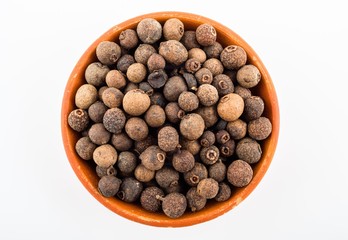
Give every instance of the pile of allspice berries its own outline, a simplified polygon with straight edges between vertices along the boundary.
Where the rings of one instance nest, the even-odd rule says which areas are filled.
[[[263,116],[264,102],[262,98],[252,94],[254,88],[262,79],[257,67],[248,63],[248,57],[244,49],[238,45],[222,46],[217,40],[217,33],[214,27],[208,24],[201,24],[194,30],[186,30],[183,22],[175,18],[169,19],[162,24],[151,18],[147,18],[140,21],[135,28],[122,31],[116,40],[100,42],[95,51],[98,61],[89,64],[85,70],[85,83],[76,90],[75,101],[76,108],[68,116],[68,125],[81,135],[75,146],[77,155],[93,164],[100,179],[97,186],[100,194],[106,197],[115,197],[124,201],[140,205],[149,212],[162,212],[170,218],[177,218],[190,211],[194,212],[203,209],[209,201],[221,202],[229,199],[236,188],[242,188],[248,185],[253,177],[253,165],[261,159],[262,153],[261,142],[271,134],[272,125],[269,119]]]

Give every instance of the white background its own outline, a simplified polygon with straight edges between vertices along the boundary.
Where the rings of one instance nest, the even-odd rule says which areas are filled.
[[[348,195],[347,118],[348,46],[348,15],[343,1],[230,1],[115,1],[17,1],[1,0],[0,5],[0,162],[0,239],[162,239],[214,239],[218,236],[234,239],[347,239]],[[66,82],[75,64],[86,49],[96,38],[113,26],[130,18],[146,13],[167,10],[174,10],[196,13],[223,23],[244,38],[256,51],[270,72],[278,94],[281,116],[280,136],[277,150],[269,170],[255,191],[237,207],[222,216],[208,222],[190,227],[173,229],[151,227],[133,222],[115,214],[97,202],[80,183],[69,165],[63,148],[60,129],[60,115],[61,103]]]

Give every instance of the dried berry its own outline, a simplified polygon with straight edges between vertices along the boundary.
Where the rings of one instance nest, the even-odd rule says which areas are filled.
[[[166,157],[166,153],[159,148],[158,146],[154,145],[153,145],[149,147],[143,152],[142,152],[138,159],[140,159],[142,164],[148,169],[153,171],[161,169],[163,167]]]
[[[269,119],[265,117],[260,117],[260,118],[250,121],[248,125],[248,133],[250,137],[256,140],[263,140],[265,139],[271,134],[272,130],[272,125]]]
[[[134,202],[138,200],[143,189],[143,187],[142,183],[135,179],[131,177],[128,177],[123,180],[118,193],[117,194],[118,197],[122,200],[126,202]]]
[[[97,165],[96,168],[96,172],[98,176],[99,177],[101,178],[108,175],[116,176],[117,175],[117,171],[113,166],[107,167],[109,168],[104,168]]]
[[[225,130],[219,130],[216,134],[216,140],[219,144],[223,144],[230,140],[230,136],[228,132]]]
[[[217,89],[213,86],[209,84],[203,84],[199,86],[197,91],[196,94],[198,98],[200,103],[205,106],[211,106],[217,103],[219,99],[218,93]]]
[[[149,75],[147,79],[148,83],[154,88],[159,88],[163,87],[166,83],[168,79],[168,77],[166,73],[163,69],[158,69],[160,70],[155,70],[150,74]]]
[[[86,129],[89,123],[89,119],[88,114],[85,110],[79,109],[74,109],[68,116],[68,123],[70,127],[74,130],[78,132],[81,132]]]
[[[202,67],[204,68],[199,69],[195,74],[195,76],[199,84],[211,84],[213,80],[213,76],[210,70],[206,68]]]
[[[155,176],[155,172],[154,170],[150,170],[146,168],[142,163],[135,168],[134,175],[137,180],[141,182],[147,182],[151,181],[154,177]]]
[[[200,143],[202,147],[208,147],[214,144],[216,139],[215,136],[215,135],[212,131],[208,131],[208,130],[204,132],[200,139]]]
[[[76,93],[75,98],[75,104],[77,107],[78,108],[83,109],[87,109],[97,100],[97,96],[98,96],[97,90],[93,85],[89,84],[83,84],[83,85],[79,87]]]
[[[119,60],[117,62],[117,66],[116,64],[117,69],[123,73],[126,73],[130,65],[131,65],[136,62],[135,61],[134,57],[128,54],[121,56]]]
[[[194,73],[200,69],[201,68],[201,64],[198,60],[194,58],[192,58],[188,59],[185,63],[185,67],[186,71],[190,73]]]
[[[159,50],[159,54],[163,56],[167,62],[168,62],[177,66],[178,66],[186,61],[188,57],[188,53],[186,48],[185,48],[183,44],[176,40],[167,40],[169,41],[162,42],[160,43]]]
[[[208,173],[207,169],[204,164],[197,162],[196,162],[193,168],[189,171],[185,173],[184,174],[184,179],[186,183],[190,186],[197,186],[198,183],[202,180],[208,177]]]
[[[115,164],[117,160],[118,156],[117,152],[116,151],[111,145],[107,144],[106,144],[98,147],[97,147],[93,153],[93,159],[96,164],[101,167],[106,168],[107,168]]]
[[[205,125],[206,128],[212,127],[218,120],[218,116],[217,111],[215,106],[210,106],[208,107],[201,107],[196,110],[196,113],[200,115],[203,118]]]
[[[156,53],[156,49],[151,45],[147,44],[140,44],[135,51],[134,54],[135,61],[144,65],[147,65],[148,60],[152,54]]]
[[[141,63],[133,63],[133,64],[129,66],[126,73],[128,80],[134,83],[138,83],[142,81],[146,78],[146,70],[147,72],[145,65]]]
[[[160,23],[156,20],[152,18],[145,18],[139,22],[137,26],[136,31],[140,40],[145,43],[150,44],[152,44],[159,40],[162,36],[162,27]]]
[[[245,98],[244,105],[245,103],[244,109],[243,116],[246,121],[249,121],[254,120],[260,117],[262,114],[264,110],[264,103],[261,97],[257,96],[252,96],[246,99]]]
[[[209,46],[214,44],[216,40],[217,36],[217,35],[216,31],[214,27],[208,24],[202,24],[198,26],[196,30],[196,38],[198,43],[203,46]]]
[[[208,59],[209,58],[219,58],[221,53],[223,50],[223,49],[222,45],[218,42],[214,42],[214,44],[209,46],[204,47],[203,49]]]
[[[238,95],[234,93],[230,93],[221,98],[217,106],[217,111],[219,115],[223,120],[228,121],[233,121],[239,118],[243,112],[244,108],[244,102],[242,98]]]
[[[219,149],[214,145],[207,147],[203,147],[200,152],[200,157],[202,162],[207,165],[211,165],[215,163],[219,158]]]
[[[174,150],[178,147],[179,143],[179,135],[176,129],[170,126],[164,126],[158,133],[158,144],[159,148],[166,152],[172,151]]]
[[[173,155],[172,160],[172,164],[175,170],[182,173],[190,171],[194,166],[195,162],[194,156],[188,151],[186,150],[181,150],[179,151]]]
[[[179,95],[178,102],[180,108],[187,112],[190,112],[198,108],[199,104],[199,100],[197,96],[193,93],[192,92],[184,91]]]
[[[200,46],[196,39],[196,32],[194,31],[185,31],[183,37],[181,39],[181,43],[185,46],[187,50],[189,50],[193,48],[200,48]]]
[[[107,67],[109,66],[104,65],[99,62],[94,62],[90,64],[89,64],[85,71],[85,78],[87,82],[88,83],[97,87],[98,87],[104,84],[107,73],[111,70]]]
[[[182,193],[183,191],[183,185],[178,182],[178,184],[174,184],[169,186],[169,187],[164,189],[164,190],[166,194],[175,193],[173,192],[178,193]]]
[[[159,197],[159,198],[162,202],[162,209],[165,214],[166,215],[171,218],[177,218],[183,215],[186,210],[187,206],[187,202],[186,198],[183,194],[174,192],[169,194],[163,198]]]
[[[159,92],[156,92],[150,96],[151,105],[158,105],[162,107],[162,108],[166,108],[165,107],[167,103],[166,100],[163,95],[163,94]]]
[[[229,183],[236,187],[243,187],[248,185],[252,179],[253,175],[253,171],[249,164],[246,162],[242,160],[234,160],[229,166],[227,170],[227,178]]]
[[[155,70],[157,70],[164,69],[166,64],[165,59],[160,54],[154,53],[148,58],[147,62],[147,66],[149,70],[150,74],[151,73]]]
[[[147,125],[145,121],[142,119],[138,117],[133,117],[129,119],[128,119],[125,125],[125,131],[130,138],[136,141],[140,141],[144,139],[148,136],[149,130]]]
[[[119,41],[121,46],[126,49],[131,49],[137,46],[138,44],[138,37],[136,31],[132,29],[127,29],[123,31],[122,31],[119,36]]]
[[[183,150],[187,150],[194,155],[198,154],[200,152],[201,146],[198,140],[193,140],[181,139],[180,143],[182,151]]]
[[[175,40],[180,41],[184,33],[184,25],[179,19],[175,18],[170,18],[164,23],[163,28],[163,35],[166,40]]]
[[[135,141],[134,147],[134,151],[139,154],[139,155],[149,147],[152,145],[157,145],[157,140],[153,135],[149,135],[144,139],[139,141]]]
[[[235,150],[235,141],[231,139],[223,144],[221,144],[219,148],[221,156],[224,157],[229,157],[233,155]]]
[[[107,107],[104,103],[100,101],[97,101],[91,105],[88,109],[88,114],[90,118],[90,119],[96,123],[100,123],[103,121],[103,117],[108,108]]]
[[[154,90],[148,82],[143,82],[139,83],[139,86],[138,86],[140,90],[142,90],[149,96],[151,96],[154,92]]]
[[[247,60],[247,55],[244,49],[241,47],[235,45],[231,45],[224,48],[220,55],[220,59],[224,67],[228,69],[238,69],[245,65]]]
[[[138,84],[132,82],[128,82],[123,92],[125,93],[123,94],[125,94],[132,90],[139,89],[138,86]]]
[[[225,179],[227,170],[226,165],[220,160],[218,161],[209,167],[208,172],[209,177],[212,178],[218,182],[221,182]]]
[[[216,76],[223,73],[224,68],[220,60],[219,60],[215,58],[210,58],[204,62],[203,67],[209,69],[213,76]]]
[[[80,138],[76,143],[75,148],[75,149],[77,153],[82,159],[87,160],[91,160],[93,157],[93,153],[97,145],[92,142],[88,136]]]
[[[206,61],[207,57],[205,52],[202,49],[198,48],[193,48],[188,51],[188,57],[189,59],[193,58],[197,60],[198,62],[202,64]]]
[[[92,125],[88,132],[88,135],[91,141],[96,144],[100,145],[108,143],[110,139],[111,135],[111,133],[105,129],[104,125],[101,123],[97,123]]]
[[[120,152],[119,157],[118,155],[117,166],[118,168],[122,174],[127,175],[133,172],[137,165],[137,159],[133,152],[126,151],[122,151],[124,152]]]
[[[224,120],[220,119],[216,124],[217,125],[213,128],[218,131],[220,130],[224,130],[226,127],[228,122],[227,122]]]
[[[237,80],[238,82],[242,87],[249,88],[255,87],[260,81],[261,79],[261,74],[256,66],[252,65],[246,65],[244,66],[238,70],[237,75]]]
[[[125,87],[127,83],[127,82],[124,75],[121,71],[117,70],[112,70],[108,72],[105,79],[106,83],[108,86],[109,87],[115,87],[113,88],[121,89]]]
[[[119,89],[113,87],[109,87],[103,92],[102,97],[103,102],[107,107],[112,108],[117,108],[121,106],[124,95]]]
[[[218,193],[214,199],[218,202],[222,202],[227,200],[231,197],[232,193],[230,186],[226,183],[225,182],[221,182],[220,184],[219,182],[219,189]]]
[[[115,64],[120,57],[121,55],[121,49],[119,45],[117,43],[109,41],[104,41],[99,43],[96,49],[96,55],[98,59],[102,64],[109,65]]]
[[[231,79],[226,75],[224,74],[219,74],[214,77],[212,84],[217,90],[220,97],[221,97],[230,93],[233,93],[234,91],[234,86]]]
[[[188,89],[191,90],[196,91],[197,89],[197,80],[193,74],[188,73],[184,72],[186,73],[183,73],[183,76],[186,82]]]
[[[110,197],[115,196],[119,189],[122,181],[114,176],[112,175],[106,175],[108,176],[104,176],[99,180],[98,185],[98,189],[101,194],[105,197]]]
[[[188,206],[191,210],[193,212],[199,211],[205,207],[207,200],[206,198],[202,196],[197,193],[197,189],[196,187],[192,187],[187,191],[186,195]]]
[[[107,86],[103,86],[101,87],[100,87],[97,93],[98,94],[97,98],[100,100],[102,100],[102,95],[104,91],[109,87]]]
[[[103,117],[103,123],[105,127],[109,132],[114,133],[120,133],[124,127],[126,122],[126,117],[124,113],[121,109],[117,108],[111,108],[106,111]]]
[[[179,76],[175,76],[170,78],[169,78],[165,85],[164,84],[163,93],[165,98],[169,101],[173,102],[177,101],[179,96],[182,92],[187,91],[187,86],[183,78]]]
[[[160,197],[164,197],[164,193],[163,190],[155,186],[150,186],[152,187],[148,187],[142,191],[140,198],[140,202],[142,207],[146,210],[152,212],[156,212],[160,211],[161,207],[161,202],[158,198],[158,196]]]
[[[200,138],[203,133],[205,126],[203,118],[198,114],[194,113],[190,113],[192,114],[185,115],[182,119],[180,123],[180,132],[182,136],[189,140],[195,140],[199,138]]]
[[[246,135],[247,129],[247,124],[243,121],[241,119],[237,119],[237,120],[229,122],[228,123],[226,127],[226,129],[229,133],[232,139],[233,139],[237,140],[242,138]]]
[[[165,108],[165,111],[167,119],[172,123],[177,123],[184,117],[185,113],[179,106],[177,102],[171,102],[167,104]]]
[[[210,199],[214,198],[217,194],[219,190],[219,186],[217,181],[216,181],[212,178],[205,178],[200,181],[197,186],[197,193],[203,197],[207,198],[205,199]]]
[[[147,111],[144,116],[144,118],[147,124],[151,127],[159,127],[163,125],[165,123],[166,117],[165,111],[158,105],[152,105]]]
[[[256,141],[250,138],[244,138],[238,142],[236,149],[236,153],[239,159],[243,160],[248,163],[251,164],[258,162],[260,160],[262,153],[261,147],[260,144]]]
[[[245,88],[240,86],[236,86],[234,90],[234,93],[240,95],[243,99],[244,100],[251,96],[251,91],[247,88]]]
[[[149,96],[143,91],[139,89],[135,89],[128,92],[124,95],[123,102],[123,107],[124,111],[133,116],[139,116],[146,112],[150,105],[151,104]]]
[[[167,167],[164,167],[157,171],[156,170],[155,179],[159,186],[165,189],[175,185],[178,185],[179,179],[179,173],[175,170],[171,168]]]

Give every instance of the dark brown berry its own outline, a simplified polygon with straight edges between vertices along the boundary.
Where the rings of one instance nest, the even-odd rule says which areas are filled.
[[[250,138],[244,138],[238,142],[236,149],[236,153],[239,159],[243,160],[248,163],[251,164],[258,162],[261,158],[262,152],[260,144],[256,141]]]
[[[207,165],[211,165],[215,163],[219,158],[219,149],[214,145],[213,145],[209,147],[203,147],[200,152],[200,157],[202,162]]]
[[[160,43],[159,50],[159,54],[163,56],[167,62],[175,65],[178,66],[186,61],[188,57],[188,53],[187,50],[183,44],[176,40],[167,40],[169,41],[162,42]]]
[[[187,50],[189,50],[193,48],[200,48],[200,46],[196,39],[196,32],[194,31],[185,31],[183,37],[181,39],[181,43],[185,46]]]
[[[102,95],[104,91],[109,87],[107,86],[102,86],[102,88],[101,86],[97,92],[97,98],[100,100],[102,100]]]
[[[203,48],[203,49],[206,54],[207,58],[219,58],[221,53],[223,50],[223,49],[222,45],[218,42],[214,42],[213,45],[207,46]]]
[[[144,166],[148,169],[153,171],[161,169],[163,167],[166,157],[166,153],[159,148],[158,146],[154,145],[148,147],[144,152],[143,151],[139,157],[139,158]]]
[[[196,94],[198,98],[200,103],[205,106],[211,106],[217,103],[219,99],[219,97],[217,89],[213,86],[209,84],[203,84],[199,86],[197,91]]]
[[[119,45],[117,43],[109,41],[104,41],[99,43],[96,49],[96,55],[98,59],[102,64],[109,65],[115,64],[120,57],[121,55],[121,49]]]
[[[264,103],[261,97],[257,96],[252,96],[244,100],[245,105],[244,108],[243,116],[246,121],[249,121],[254,120],[260,117],[261,117],[262,114],[264,110]]]
[[[217,110],[218,114],[223,120],[228,121],[232,121],[236,120],[240,117],[243,112],[244,108],[244,102],[242,98],[238,95],[234,93],[230,93],[221,98],[217,106]]]
[[[143,182],[147,182],[151,181],[154,177],[155,176],[155,172],[154,170],[150,170],[146,168],[143,164],[139,164],[135,169],[134,174],[135,177],[138,181]]]
[[[104,176],[99,180],[98,185],[98,189],[101,194],[105,197],[111,197],[115,196],[119,189],[122,181],[114,176],[112,175],[106,175],[108,176]]]
[[[80,109],[74,109],[68,116],[68,123],[70,127],[74,130],[78,132],[81,132],[86,129],[89,123],[89,117],[87,111]]]
[[[205,52],[202,49],[198,48],[193,48],[188,51],[188,57],[189,59],[193,58],[197,60],[198,60],[198,62],[202,64],[206,61],[207,57]]]
[[[117,70],[110,70],[106,76],[105,80],[108,87],[115,87],[113,88],[121,89],[125,87],[127,83],[127,82],[124,75],[121,71]]]
[[[145,18],[139,22],[137,26],[136,31],[140,40],[145,43],[150,44],[152,44],[158,41],[162,36],[162,27],[160,23],[156,20],[152,18]]]
[[[194,166],[195,162],[195,159],[193,155],[189,151],[185,150],[181,150],[179,151],[173,155],[172,160],[172,164],[175,170],[182,173],[190,171]]]
[[[142,90],[149,96],[151,96],[154,92],[154,90],[148,82],[140,82],[138,86],[140,90]]]
[[[159,88],[163,87],[166,83],[168,79],[168,77],[166,73],[163,69],[158,69],[160,70],[155,70],[150,74],[149,75],[147,79],[148,83],[154,88]]]
[[[220,145],[219,149],[220,151],[220,155],[224,157],[229,157],[233,155],[235,150],[235,141],[231,139],[229,141],[225,142],[226,143]]]
[[[138,44],[138,37],[136,31],[132,29],[127,29],[123,31],[122,31],[119,36],[119,41],[121,46],[126,49],[131,49],[137,46]]]
[[[138,89],[135,89],[128,92],[124,95],[123,102],[123,107],[124,111],[133,116],[139,116],[146,112],[150,105],[151,104],[149,96],[142,90]]]
[[[220,160],[218,161],[209,167],[208,172],[209,177],[212,178],[218,182],[221,182],[225,179],[227,170],[226,165]]]
[[[134,54],[135,61],[144,65],[147,65],[148,60],[152,54],[156,53],[156,49],[151,45],[147,44],[140,44],[135,51]]]
[[[200,115],[203,119],[205,124],[205,127],[208,128],[214,126],[215,124],[218,120],[218,116],[217,111],[215,106],[210,106],[208,107],[201,107],[196,110],[196,113]]]
[[[197,193],[203,197],[207,198],[205,199],[210,199],[214,198],[217,194],[219,190],[219,186],[217,181],[212,178],[205,178],[200,181],[197,186]]]
[[[164,167],[157,171],[156,170],[155,179],[159,186],[165,189],[175,185],[178,185],[179,179],[179,173],[175,170],[171,168],[167,167]]]
[[[144,139],[139,141],[135,141],[134,146],[134,151],[139,154],[139,155],[149,147],[152,145],[157,145],[157,143],[156,139],[153,135],[149,135]]]
[[[141,206],[146,210],[152,212],[159,212],[161,208],[161,202],[158,198],[158,196],[163,197],[164,197],[164,193],[163,190],[155,186],[151,186],[144,189],[141,194],[140,199]]]
[[[111,70],[106,66],[99,62],[95,62],[90,64],[89,64],[85,71],[85,78],[87,82],[88,83],[97,87],[98,87],[104,84],[107,73]]]
[[[79,87],[76,93],[75,98],[75,106],[76,104],[77,108],[84,109],[84,110],[89,108],[97,99],[98,95],[97,90],[93,85],[89,84],[83,84],[83,85]]]
[[[261,74],[256,66],[252,65],[246,65],[244,66],[238,70],[237,75],[237,80],[238,82],[242,87],[249,88],[255,87],[260,81],[261,79]]]
[[[179,184],[174,184],[169,186],[169,187],[164,189],[164,190],[166,194],[175,193],[173,192],[178,193],[182,193],[183,191],[184,186],[179,182],[177,183]]]
[[[211,84],[213,80],[213,76],[210,70],[206,68],[202,68],[198,70],[195,74],[195,76],[199,84]]]
[[[121,106],[124,95],[119,89],[113,87],[109,87],[103,92],[102,97],[103,102],[107,107],[112,108],[117,108]]]
[[[214,58],[210,58],[204,62],[203,67],[209,69],[213,76],[213,77],[223,73],[224,69],[224,68],[222,64],[219,59]]]
[[[180,132],[182,136],[189,140],[195,140],[200,138],[203,133],[205,126],[203,118],[198,114],[194,113],[190,113],[190,114],[184,116],[181,121],[180,124]]]
[[[184,72],[186,73],[183,73],[183,76],[186,82],[188,89],[191,90],[196,91],[197,89],[197,80],[193,74],[188,73]]]
[[[214,199],[218,202],[221,202],[226,201],[231,197],[232,193],[230,186],[226,183],[225,182],[221,182],[220,184],[219,182],[219,189],[218,193]]]
[[[179,19],[175,18],[170,18],[164,23],[163,28],[163,35],[166,40],[175,40],[180,41],[184,33],[184,25]]]
[[[217,35],[216,31],[214,27],[208,24],[202,24],[198,26],[196,30],[196,38],[198,43],[203,46],[209,46],[213,45],[216,41]]]
[[[144,120],[138,117],[133,117],[129,119],[128,119],[125,125],[125,131],[130,138],[136,141],[140,141],[144,139],[148,136],[149,131],[148,126]]]
[[[100,123],[103,121],[103,117],[108,108],[107,107],[105,104],[100,101],[97,101],[91,105],[88,109],[88,114],[91,120],[95,122],[96,123]]]
[[[117,108],[111,108],[106,111],[103,117],[103,123],[105,127],[109,132],[114,133],[120,133],[124,127],[126,122],[126,117],[124,113],[121,109]]]
[[[118,197],[122,200],[126,202],[134,202],[138,200],[143,189],[143,187],[142,183],[135,179],[131,177],[128,177],[124,179],[123,180],[118,193],[117,194]]]
[[[226,127],[226,129],[229,133],[232,139],[233,139],[237,140],[242,138],[246,135],[247,129],[247,124],[243,121],[241,119],[237,119],[237,120],[229,122],[228,123]]]
[[[96,168],[96,172],[99,178],[101,178],[108,175],[116,176],[117,175],[117,171],[113,166],[107,167],[109,168],[104,168],[97,165]]]
[[[93,159],[96,164],[101,167],[106,168],[107,168],[115,164],[117,160],[118,156],[117,152],[112,146],[108,144],[104,144],[96,148],[93,153]]]
[[[183,194],[175,192],[169,194],[163,198],[160,198],[161,201],[162,199],[162,209],[165,214],[166,215],[171,218],[177,218],[183,215],[186,210],[187,206],[187,202],[186,198]]]
[[[92,125],[88,132],[88,135],[91,141],[96,144],[99,145],[105,144],[108,143],[111,137],[111,133],[108,131],[107,130],[102,123],[97,123]]]
[[[162,107],[162,109],[163,107],[164,109],[167,104],[167,102],[162,93],[158,92],[156,92],[150,96],[151,105],[158,105]]]
[[[149,70],[150,74],[151,73],[155,70],[157,70],[164,69],[166,64],[165,60],[160,54],[154,53],[148,58],[147,62],[147,66]]]
[[[196,59],[195,58],[192,58],[188,59],[185,63],[185,67],[186,71],[190,73],[194,73],[198,71],[201,67],[201,63]]]
[[[272,131],[272,125],[269,119],[265,117],[260,117],[260,118],[253,120],[248,123],[248,133],[250,137],[256,140],[263,140],[267,138],[271,133]]]
[[[165,123],[166,117],[165,111],[158,105],[152,105],[147,111],[144,116],[144,118],[147,124],[151,127],[159,127],[163,125]]]
[[[204,132],[200,139],[200,143],[202,147],[208,147],[214,144],[216,139],[215,136],[215,135],[212,131],[208,131],[208,130]]]
[[[234,90],[234,93],[240,95],[243,99],[244,100],[251,96],[251,91],[247,88],[245,88],[240,86],[236,86]]]
[[[123,91],[124,95],[125,94],[132,90],[139,89],[138,84],[132,82],[128,82],[126,86]]]
[[[169,152],[174,150],[178,147],[179,143],[179,135],[176,129],[170,126],[164,126],[158,133],[158,144],[159,148],[166,152]]]
[[[197,162],[196,162],[193,168],[189,171],[185,173],[184,174],[184,179],[186,183],[190,186],[197,186],[200,181],[208,177],[208,173],[207,169],[204,164]]]
[[[233,93],[234,89],[234,86],[231,79],[226,75],[224,74],[219,74],[214,77],[212,84],[217,90],[220,97],[221,97],[230,93]]]
[[[198,140],[189,140],[182,138],[180,141],[181,149],[184,150],[188,150],[191,154],[195,155],[198,154],[201,148],[201,146]]]
[[[205,207],[207,200],[206,198],[202,196],[197,193],[197,189],[196,187],[192,187],[187,191],[186,195],[188,206],[191,210],[193,212],[199,211]]]
[[[185,111],[186,112],[190,112],[198,108],[199,104],[199,100],[197,96],[193,93],[192,92],[184,91],[179,96],[178,101],[179,107]]]
[[[137,159],[135,155],[131,152],[127,151],[122,151],[124,152],[120,152],[117,162],[117,166],[121,173],[125,175],[131,174],[133,172],[137,165]]]
[[[230,140],[230,136],[229,133],[225,130],[219,130],[216,134],[216,139],[217,143],[222,144],[223,144]]]
[[[76,143],[75,148],[75,149],[77,153],[82,159],[87,160],[91,160],[93,157],[93,153],[97,145],[92,142],[88,136],[80,138]]]
[[[177,102],[171,102],[167,104],[165,108],[165,111],[167,119],[172,123],[177,123],[184,117],[185,113],[179,106]]]
[[[123,73],[126,73],[130,65],[131,65],[136,62],[135,61],[134,57],[131,55],[128,54],[121,56],[117,63],[116,68],[117,66],[117,69]]]
[[[126,74],[128,80],[134,83],[138,83],[142,81],[146,78],[146,74],[147,72],[146,68],[144,64],[140,63],[136,62],[138,63],[134,63],[128,67]]]
[[[238,69],[245,65],[247,60],[247,55],[244,49],[241,47],[235,45],[231,45],[224,48],[220,55],[220,59],[224,67],[228,69]]]
[[[226,127],[228,122],[225,121],[221,119],[216,123],[216,125],[214,129],[218,131],[220,130],[224,130]]]
[[[229,166],[227,170],[227,178],[230,184],[231,183],[233,186],[238,187],[243,187],[248,185],[252,179],[253,175],[253,171],[249,164],[246,162],[242,160],[234,160]]]
[[[169,101],[173,102],[177,101],[179,96],[182,92],[187,91],[187,86],[183,78],[179,76],[175,76],[170,78],[169,78],[165,85],[164,86],[163,93],[165,98]]]

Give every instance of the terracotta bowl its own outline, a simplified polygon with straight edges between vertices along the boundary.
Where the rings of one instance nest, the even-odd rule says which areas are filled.
[[[119,215],[131,220],[148,225],[164,227],[178,227],[189,226],[211,220],[229,211],[243,201],[256,187],[263,177],[271,163],[277,144],[279,129],[279,113],[276,93],[271,78],[261,60],[251,47],[239,36],[231,30],[219,23],[205,17],[189,13],[177,12],[157,12],[136,17],[114,26],[93,43],[86,51],[80,59],[73,70],[67,83],[63,98],[61,116],[61,126],[63,142],[68,159],[74,171],[81,182],[85,187],[99,202],[112,211]],[[126,203],[116,198],[106,198],[99,194],[97,187],[98,177],[95,172],[95,167],[87,161],[82,160],[76,153],[74,147],[79,137],[68,125],[67,120],[68,114],[75,108],[74,101],[74,97],[77,90],[84,82],[84,72],[87,66],[96,60],[95,50],[98,43],[105,40],[117,41],[118,37],[122,30],[130,28],[135,28],[139,21],[148,17],[157,19],[162,25],[167,19],[175,17],[179,19],[185,24],[185,30],[193,30],[201,24],[208,23],[214,26],[217,31],[218,40],[224,47],[233,44],[243,47],[247,53],[248,57],[248,62],[257,66],[262,75],[262,79],[258,86],[252,91],[264,99],[265,105],[265,110],[264,115],[270,119],[273,125],[273,132],[262,144],[263,153],[262,158],[257,164],[253,165],[254,176],[250,184],[243,188],[233,190],[233,195],[228,201],[220,203],[211,202],[201,211],[194,213],[187,212],[181,217],[177,219],[171,219],[167,217],[162,213],[151,213],[143,209],[138,205]]]

